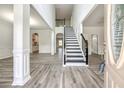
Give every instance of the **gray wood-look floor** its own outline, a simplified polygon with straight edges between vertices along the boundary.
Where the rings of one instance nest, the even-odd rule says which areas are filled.
[[[23,86],[21,87],[26,88],[102,88],[104,82],[102,78],[90,68],[88,67],[62,67],[62,63],[58,55],[54,56],[52,56],[49,54],[38,54],[40,55],[34,54],[36,55],[31,55],[31,79]],[[15,87],[17,88],[21,86],[11,86],[13,77],[12,72],[13,74],[13,68],[12,70],[13,65],[12,62],[13,64],[12,58],[7,58],[9,59],[0,60],[0,87],[3,88],[11,87]]]

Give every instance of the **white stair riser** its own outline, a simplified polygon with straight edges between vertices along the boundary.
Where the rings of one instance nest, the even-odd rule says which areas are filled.
[[[78,53],[75,54],[71,53],[67,53],[68,56],[82,56],[82,54],[80,53],[76,54]]]
[[[68,45],[66,46],[70,45],[74,46],[73,45],[75,46],[76,44],[76,46],[80,44],[77,43],[67,43],[64,45]]]
[[[81,52],[81,50],[65,50],[68,51],[72,51],[77,52]]]
[[[73,57],[75,58],[70,57],[72,58],[68,57],[67,56],[67,60],[84,60],[83,57],[80,58],[76,57],[78,58]]]
[[[70,46],[72,47],[68,46],[65,48],[73,48],[71,49],[75,48],[79,48],[81,47],[76,47],[72,46],[74,47]]]
[[[86,64],[84,63],[78,63],[74,62],[76,63],[66,63],[66,66],[86,66]]]

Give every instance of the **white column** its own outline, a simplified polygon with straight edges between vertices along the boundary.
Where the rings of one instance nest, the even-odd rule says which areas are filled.
[[[55,32],[53,31],[51,31],[51,55],[54,55],[55,53]]]
[[[30,62],[30,19],[29,21],[30,17],[30,5],[21,4],[18,4],[14,5],[14,23],[13,27],[14,29],[13,47],[14,66],[13,70],[14,72],[13,76],[14,80],[12,85],[24,85],[30,78],[30,64],[29,66]]]

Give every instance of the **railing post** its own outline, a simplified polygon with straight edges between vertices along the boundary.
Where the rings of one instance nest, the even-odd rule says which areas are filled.
[[[64,33],[63,37],[64,35],[63,39],[64,49],[63,47],[64,57],[64,66],[66,64],[66,60],[65,49],[65,26],[64,29]]]
[[[82,36],[82,49],[84,51],[85,57],[86,58],[86,63],[88,65],[88,41],[87,40],[85,40],[84,36],[83,36],[83,34],[80,35]],[[86,46],[83,46],[83,44]],[[83,42],[85,42],[83,43]],[[85,49],[85,50],[84,50]]]
[[[86,63],[88,66],[88,42],[87,40],[86,52]]]

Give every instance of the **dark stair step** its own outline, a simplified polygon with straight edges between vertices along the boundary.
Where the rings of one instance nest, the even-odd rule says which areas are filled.
[[[66,42],[70,42],[74,41],[75,42],[79,42],[75,39],[76,40],[72,39],[73,40],[69,39],[71,40],[65,40]]]
[[[84,57],[81,55],[67,55],[67,57]]]
[[[78,44],[78,42],[66,42],[66,44]]]
[[[83,60],[67,60],[66,63],[85,63],[85,61]]]
[[[80,50],[80,48],[65,48],[68,50]]]
[[[76,36],[72,34],[73,35],[64,35],[68,37],[74,37],[72,36],[76,37]]]
[[[75,37],[66,37],[66,39],[78,39]]]
[[[67,51],[67,53],[83,53],[80,51]]]

